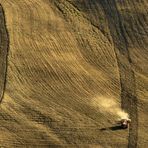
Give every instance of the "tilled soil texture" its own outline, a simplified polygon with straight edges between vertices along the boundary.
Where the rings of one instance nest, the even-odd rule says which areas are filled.
[[[148,119],[147,115],[148,111],[147,107],[148,103],[147,99],[148,95],[148,67],[148,19],[147,10],[148,4],[147,0],[36,0],[27,0],[23,1],[19,0],[0,0],[0,62],[0,83],[1,102],[0,111],[0,146],[4,147],[102,147],[137,148],[135,147],[146,148],[148,143]],[[121,109],[125,110],[129,115],[132,121],[129,128],[124,130],[119,127],[116,123],[119,118],[118,113]]]

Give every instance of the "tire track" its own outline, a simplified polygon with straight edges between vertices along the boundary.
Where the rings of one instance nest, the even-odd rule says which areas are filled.
[[[121,98],[122,108],[128,112],[132,121],[129,131],[128,146],[130,148],[135,148],[137,147],[138,135],[138,122],[137,103],[137,99],[135,89],[135,77],[134,72],[131,66],[132,61],[131,60],[128,48],[128,44],[126,36],[124,27],[122,21],[122,19],[118,10],[116,2],[113,0],[107,0],[101,1],[102,0],[99,1],[103,8],[108,21],[109,27],[115,48],[115,51],[117,59],[119,70],[120,75],[121,91]]]
[[[7,68],[7,58],[8,54],[9,40],[8,34],[6,26],[5,16],[4,15],[4,11],[2,6],[0,3],[0,102],[2,102],[3,97],[5,89],[6,80]]]

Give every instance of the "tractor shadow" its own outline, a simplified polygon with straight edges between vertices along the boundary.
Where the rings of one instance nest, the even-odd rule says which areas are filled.
[[[111,131],[124,130],[121,126],[117,125],[115,126],[105,128],[101,128],[100,131],[113,130]]]

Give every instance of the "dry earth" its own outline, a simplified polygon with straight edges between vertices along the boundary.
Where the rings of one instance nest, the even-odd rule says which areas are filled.
[[[132,148],[147,148],[148,142],[148,62],[148,0],[0,0],[0,80],[0,95],[1,99],[0,112],[0,147],[72,147],[125,148],[127,147]],[[130,128],[126,130],[122,130],[116,126],[117,117],[117,113],[106,108],[100,103],[104,100],[111,100],[120,108],[128,112],[132,121]]]

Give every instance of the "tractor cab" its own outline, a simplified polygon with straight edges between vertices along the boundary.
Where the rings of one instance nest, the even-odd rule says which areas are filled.
[[[124,129],[129,128],[129,124],[131,123],[131,119],[121,119],[120,123],[122,128]]]

